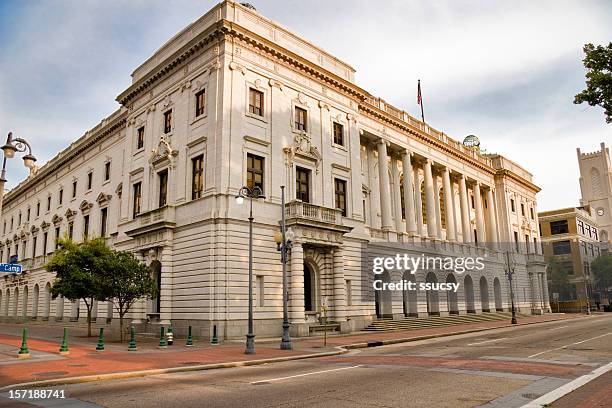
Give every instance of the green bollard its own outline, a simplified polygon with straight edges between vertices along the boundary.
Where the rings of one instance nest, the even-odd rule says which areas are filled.
[[[63,339],[60,348],[59,352],[61,355],[65,355],[69,354],[68,343],[68,328],[65,327],[64,330]]]
[[[188,334],[186,342],[186,346],[189,347],[193,346],[192,331],[192,326],[189,326],[188,329]]]
[[[167,347],[166,339],[164,333],[164,328],[163,325],[160,329],[160,339],[159,343],[158,348],[162,349],[166,349]]]
[[[96,347],[96,351],[104,351],[105,348],[104,343],[104,328],[100,328],[100,330],[98,342]]]
[[[131,326],[130,340],[129,344],[128,351],[137,351],[137,347],[135,337],[135,331],[134,326]]]
[[[211,340],[211,344],[216,345],[220,344],[217,336],[217,326],[215,325],[213,325],[213,336]]]
[[[27,328],[24,328],[23,330],[21,347],[18,353],[18,358],[21,359],[25,359],[30,358],[30,355],[29,350],[27,344]]]

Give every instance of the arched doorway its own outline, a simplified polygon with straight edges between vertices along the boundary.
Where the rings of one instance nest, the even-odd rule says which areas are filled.
[[[465,304],[467,313],[475,313],[474,296],[473,281],[470,275],[466,275],[464,278],[464,284]]]
[[[440,315],[439,310],[439,299],[437,290],[428,290],[426,292],[427,310],[429,315],[433,315],[438,316]],[[426,276],[426,283],[437,283],[437,278],[433,272],[429,272]]]
[[[403,289],[403,306],[404,316],[417,317],[418,315],[417,299],[417,295],[416,290],[411,290]],[[403,276],[403,280],[411,282],[416,282],[415,275],[410,273],[409,271],[406,271]]]
[[[6,294],[6,296],[4,308],[4,315],[8,317],[9,315],[10,296],[10,289],[7,289]]]
[[[480,278],[479,284],[480,288],[481,310],[484,312],[490,312],[489,298],[488,287],[488,283],[485,277],[484,276]]]
[[[376,314],[377,318],[393,318],[392,305],[392,301],[391,292],[388,290],[375,290],[375,302]],[[382,284],[390,282],[390,275],[388,271],[384,271],[382,274],[374,278],[381,280]]]
[[[453,291],[447,291],[447,305],[449,314],[457,314],[459,313],[458,304],[457,293]],[[446,283],[451,283],[455,284],[456,283],[456,279],[452,273],[448,275],[446,279]]]
[[[305,262],[303,267],[304,271],[304,310],[307,312],[313,312],[317,310],[317,286],[316,275],[313,268],[309,263]]]
[[[50,315],[51,303],[51,286],[49,282],[47,282],[45,286],[45,302],[43,316],[43,320],[48,320]]]
[[[27,317],[28,313],[28,303],[29,289],[27,285],[24,288],[24,292],[22,302],[22,316],[23,318]]]
[[[156,296],[151,298],[151,307],[150,309],[152,314],[160,314],[161,308],[161,264],[158,260],[153,260],[150,266],[152,279],[155,283],[156,291]]]
[[[503,311],[502,301],[501,286],[499,279],[496,277],[494,280],[494,293],[495,305],[496,311]]]
[[[38,314],[39,302],[39,285],[35,284],[33,291],[33,298],[32,315],[31,313],[33,319],[37,318]]]
[[[13,299],[13,305],[12,316],[16,317],[18,312],[19,298],[19,289],[17,288],[15,288]]]

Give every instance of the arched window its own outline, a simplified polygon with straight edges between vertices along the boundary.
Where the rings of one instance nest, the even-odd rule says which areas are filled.
[[[591,182],[591,187],[594,198],[596,198],[602,195],[601,180],[599,171],[595,168],[592,168],[590,172]]]

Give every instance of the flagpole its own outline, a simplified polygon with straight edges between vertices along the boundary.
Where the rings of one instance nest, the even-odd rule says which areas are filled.
[[[420,80],[419,78],[418,83],[418,94],[417,99],[418,103],[421,107],[422,118],[422,122],[425,123],[424,114],[424,110],[422,97]]]

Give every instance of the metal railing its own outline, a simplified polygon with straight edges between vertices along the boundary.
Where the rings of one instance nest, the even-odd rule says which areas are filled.
[[[311,220],[321,222],[337,224],[342,224],[342,213],[340,209],[329,208],[303,202],[299,200],[295,200],[286,204],[285,209],[285,214],[288,219],[294,218]]]

